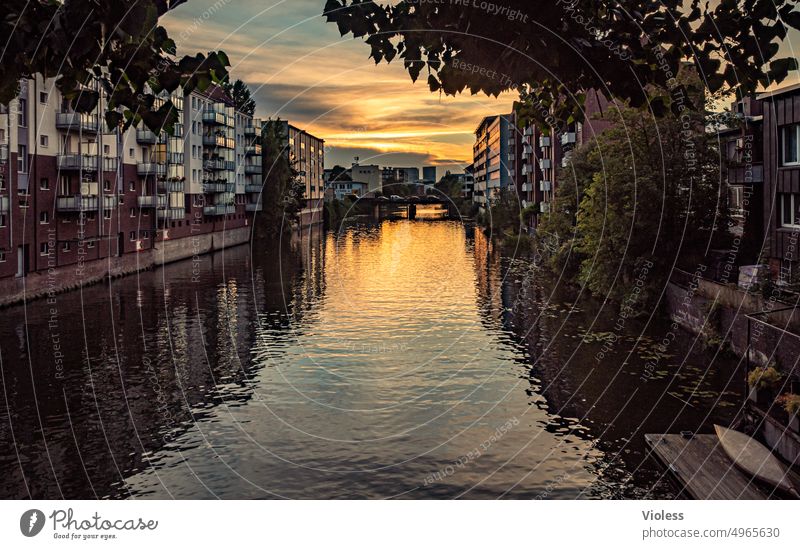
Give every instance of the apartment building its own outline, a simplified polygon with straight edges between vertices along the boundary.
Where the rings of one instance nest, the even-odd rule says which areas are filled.
[[[7,295],[66,286],[145,268],[155,263],[188,257],[217,247],[245,242],[249,239],[248,200],[245,169],[252,145],[244,141],[245,128],[252,124],[252,118],[238,111],[221,89],[213,86],[205,92],[174,93],[170,98],[180,117],[172,135],[152,132],[146,127],[108,130],[102,116],[105,106],[102,92],[96,112],[76,114],[54,86],[54,80],[38,77],[20,82],[20,95],[0,111],[0,287]],[[44,274],[61,273],[58,280],[47,280]],[[214,233],[224,233],[223,238],[211,239]],[[192,245],[182,239],[193,237]]]
[[[324,140],[317,137],[291,124],[287,121],[280,121],[283,125],[283,134],[287,139],[287,148],[290,159],[305,187],[305,194],[306,204],[300,215],[300,222],[301,226],[320,223],[323,221],[323,206],[325,194],[324,167]]]
[[[761,103],[763,154],[763,206],[764,232],[766,240],[765,255],[769,261],[770,269],[776,280],[781,283],[797,282],[800,277],[800,185],[800,84],[781,88],[759,95],[756,99]]]
[[[416,184],[420,181],[419,172],[419,168],[413,167],[384,167],[381,171],[381,180],[383,186],[394,184],[400,184],[411,185]]]
[[[478,126],[475,132],[476,139],[473,148],[473,159],[474,181],[473,201],[483,209],[503,190],[516,185],[513,181],[513,176],[515,172],[515,157],[516,153],[510,154],[509,136],[513,130],[511,115],[504,114],[485,117]]]

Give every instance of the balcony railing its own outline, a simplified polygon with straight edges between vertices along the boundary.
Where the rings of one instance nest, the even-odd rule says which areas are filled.
[[[153,162],[138,162],[137,165],[137,174],[141,176],[159,176],[163,177],[166,173],[166,165],[164,164]]]
[[[245,164],[244,171],[245,175],[258,175],[262,173],[262,164]]]
[[[56,202],[56,211],[65,212],[96,211],[98,206],[98,197],[78,194],[77,195],[67,196],[58,196]]]
[[[157,210],[157,216],[159,220],[175,221],[184,219],[185,215],[185,209],[181,208],[168,208]]]
[[[72,131],[85,131],[93,133],[97,133],[100,129],[99,119],[97,115],[73,112],[60,112],[56,114],[56,127],[61,130]]]
[[[93,155],[75,154],[63,154],[57,156],[57,166],[59,170],[72,170],[97,171],[97,156]]]
[[[566,132],[561,135],[561,142],[562,146],[567,146],[576,144],[576,132]]]
[[[249,212],[255,212],[262,211],[262,205],[261,201],[256,203],[247,203],[246,206],[246,211]]]
[[[551,145],[551,137],[549,136],[540,136],[539,139],[539,146],[542,148],[550,147]]]
[[[177,181],[163,180],[158,182],[158,190],[165,192],[184,192],[185,188],[185,184],[184,181]]]
[[[261,193],[263,186],[260,184],[246,184],[245,187],[245,192],[248,193]]]
[[[261,155],[262,151],[262,146],[258,144],[255,144],[251,145],[247,145],[245,148],[245,155],[249,156],[260,155]]]
[[[203,192],[209,194],[215,194],[220,193],[233,192],[235,185],[233,182],[223,181],[204,181],[202,184]]]
[[[552,186],[551,181],[547,180],[542,180],[544,181],[540,181],[539,187],[542,192],[549,192],[552,190]]]
[[[244,129],[244,135],[247,137],[255,137],[256,135],[260,135],[260,133],[259,129],[255,126],[251,125],[247,125]]]
[[[213,216],[218,216],[230,214],[235,213],[235,205],[229,204],[222,204],[220,205],[215,205],[205,206],[203,210],[204,215]]]
[[[204,169],[208,171],[222,171],[226,169],[225,164],[225,159],[208,159],[204,161]]]
[[[540,212],[543,213],[550,213],[551,209],[551,204],[548,202],[544,202],[540,203]]]
[[[138,205],[141,208],[157,208],[162,209],[167,207],[167,201],[168,197],[164,194],[158,194],[156,195],[143,195],[137,197]]]
[[[154,144],[158,141],[158,137],[155,133],[148,129],[136,129],[136,139],[137,143],[142,144]]]
[[[231,149],[235,147],[235,140],[231,138],[227,138],[223,136],[205,134],[202,139],[204,146],[217,147],[231,148]]]
[[[0,145],[0,162],[4,163],[8,161],[9,157],[9,152],[8,145]]]
[[[115,194],[106,194],[102,196],[102,204],[104,209],[112,209],[118,207],[118,196]]]
[[[531,183],[523,183],[521,186],[521,192],[531,192],[533,189],[533,184]]]
[[[10,209],[10,201],[8,196],[0,196],[0,212],[8,212]]]
[[[542,159],[539,161],[541,169],[551,169],[552,167],[552,160],[550,159]]]
[[[203,111],[202,116],[202,120],[204,124],[227,125],[228,123],[228,119],[227,115],[223,112],[212,109],[208,109]]]

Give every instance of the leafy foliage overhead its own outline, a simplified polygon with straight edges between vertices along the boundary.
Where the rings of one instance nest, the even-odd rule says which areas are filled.
[[[786,37],[789,27],[800,29],[800,11],[795,0],[721,0],[709,3],[696,0],[507,0],[501,3],[401,1],[391,5],[365,0],[327,0],[323,14],[337,25],[341,34],[365,39],[376,63],[400,58],[414,82],[425,72],[430,90],[454,95],[466,90],[494,95],[510,89],[519,89],[527,103],[539,106],[538,113],[547,113],[552,105],[559,120],[580,119],[581,91],[595,88],[638,107],[647,103],[648,84],[668,88],[682,61],[691,61],[697,66],[705,87],[713,93],[723,88],[745,95],[754,93],[758,86],[782,81],[798,64],[794,58],[777,58],[780,41]],[[533,111],[529,115],[544,120]]]
[[[0,9],[0,30],[6,43],[0,61],[0,103],[6,104],[17,95],[19,80],[39,74],[49,77],[57,77],[56,86],[78,112],[89,112],[97,107],[101,89],[106,92],[109,101],[103,105],[109,127],[137,125],[141,122],[154,131],[164,128],[169,132],[178,116],[170,100],[162,101],[158,97],[182,87],[186,93],[196,89],[204,90],[211,82],[218,82],[226,77],[229,61],[223,51],[176,58],[176,43],[158,23],[159,18],[186,0],[4,0]]]

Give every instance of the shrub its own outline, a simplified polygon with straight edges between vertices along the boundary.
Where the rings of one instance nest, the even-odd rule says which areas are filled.
[[[778,401],[789,415],[793,416],[800,412],[800,395],[795,394],[791,393],[787,393],[779,397]]]
[[[768,365],[764,367],[758,367],[752,370],[748,375],[748,385],[753,388],[764,389],[776,388],[782,379],[782,375],[778,371],[773,365]]]

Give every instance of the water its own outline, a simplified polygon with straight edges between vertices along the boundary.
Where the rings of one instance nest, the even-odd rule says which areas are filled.
[[[0,344],[3,400],[0,404],[0,496],[4,498],[457,498],[523,498],[676,497],[673,489],[647,455],[642,436],[647,432],[710,431],[714,422],[731,420],[743,398],[736,362],[705,353],[690,335],[680,333],[645,381],[641,376],[669,325],[658,317],[625,323],[625,331],[616,333],[617,313],[550,280],[526,259],[500,253],[481,235],[454,222],[398,220],[306,235],[279,249],[241,247],[96,286],[4,311]]]

